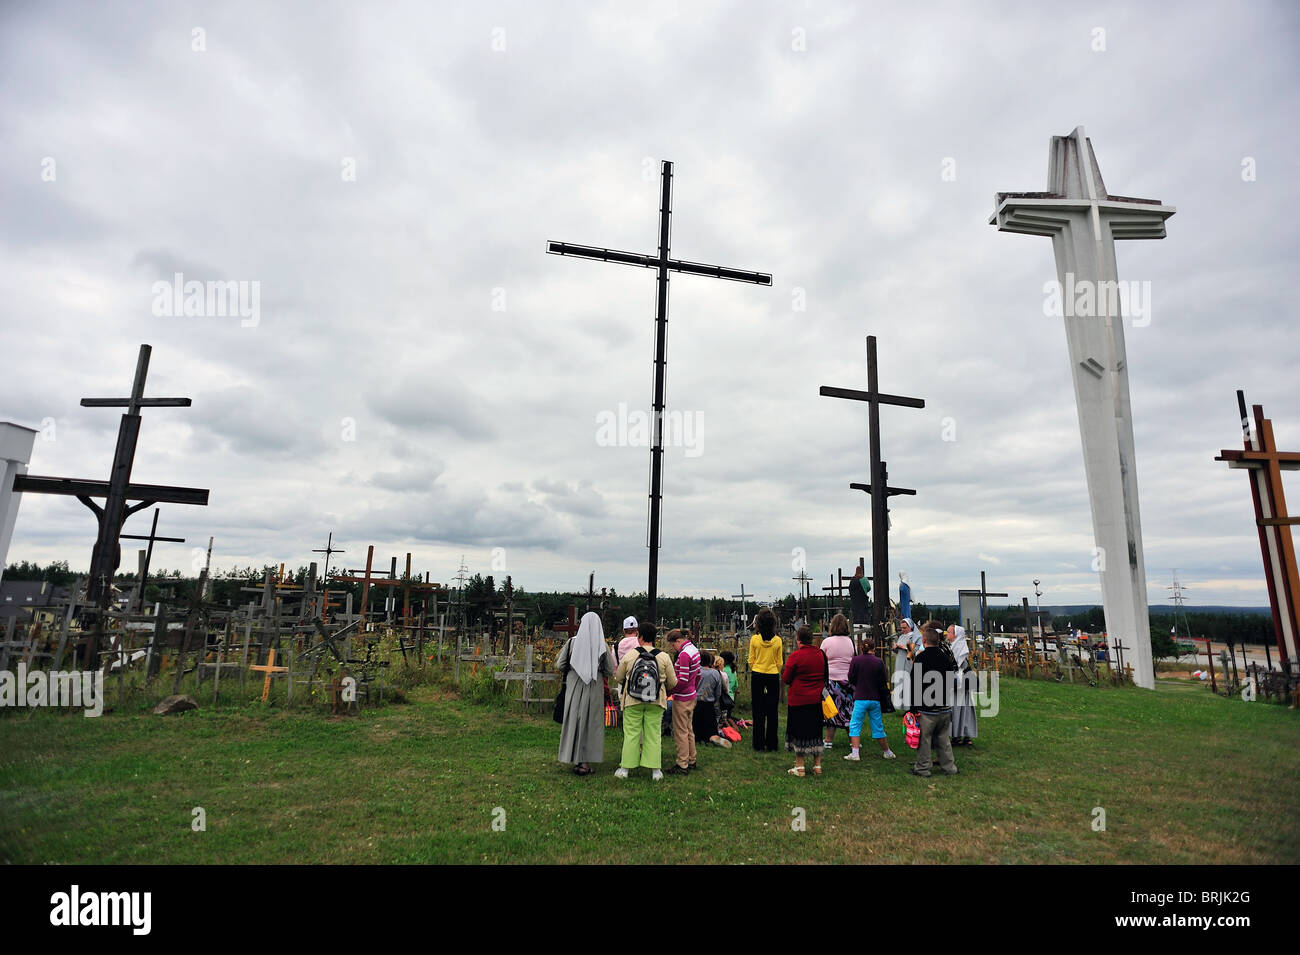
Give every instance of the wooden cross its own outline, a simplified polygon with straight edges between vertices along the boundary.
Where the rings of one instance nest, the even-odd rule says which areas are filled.
[[[363,587],[360,610],[364,629],[368,611],[368,595],[372,582],[383,579],[372,575],[374,550],[374,545],[369,545],[364,576],[355,576],[360,572],[354,571],[348,576],[342,576],[334,577],[335,581],[349,583],[362,583]]]
[[[863,391],[826,386],[819,388],[820,395],[868,402],[869,417],[870,483],[858,486],[872,495],[872,521],[873,581],[883,587],[889,579],[888,566],[888,512],[887,503],[889,495],[909,493],[908,489],[889,489],[885,468],[880,456],[880,435],[879,412],[882,404],[913,408],[925,408],[925,400],[880,393],[878,386],[876,336],[867,336],[867,367],[868,389]],[[874,628],[877,634],[882,634],[889,607],[888,597],[878,595],[878,599],[872,600]],[[884,489],[884,493],[872,493],[872,488]]]
[[[740,599],[742,603],[741,613],[742,617],[742,624],[748,623],[748,617],[746,609],[746,598],[754,596],[752,593],[746,595],[744,586],[742,582],[740,594],[732,595],[732,599]]]
[[[663,423],[665,404],[666,337],[670,273],[679,272],[766,286],[772,286],[772,275],[674,259],[670,257],[670,243],[673,164],[665,160],[661,167],[661,195],[657,254],[652,255],[624,252],[554,241],[548,242],[546,252],[653,269],[657,272],[656,325],[656,342],[654,364],[654,439],[651,451],[651,485],[649,495],[649,514],[648,621],[656,622],[658,553],[660,546],[660,515],[662,491]]]
[[[830,581],[830,586],[821,588],[823,592],[827,592],[828,612],[831,608],[832,595],[835,600],[837,609],[843,603],[844,595],[844,588],[842,580],[837,582],[835,573],[831,573],[829,577]]]
[[[288,667],[275,667],[276,650],[272,647],[268,652],[268,660],[266,665],[252,665],[248,669],[252,671],[262,672],[266,673],[261,701],[267,703],[273,675],[287,672]]]
[[[405,573],[402,579],[403,605],[403,627],[410,629],[410,595],[412,591],[428,593],[435,593],[443,588],[441,584],[424,582],[417,576],[412,583],[411,564],[412,556],[409,551],[406,555]]]
[[[568,623],[564,625],[559,625],[552,627],[553,632],[566,633],[571,637],[575,634],[579,628],[576,618],[576,605],[570,605],[568,609]]]
[[[111,603],[112,581],[121,559],[120,537],[123,523],[131,514],[157,503],[178,503],[204,506],[208,503],[208,489],[132,484],[130,478],[141,425],[140,409],[147,407],[189,407],[190,398],[147,398],[143,396],[152,346],[141,344],[131,394],[126,398],[82,398],[80,404],[84,407],[123,407],[128,409],[121,417],[113,463],[109,481],[92,481],[24,475],[15,476],[13,484],[14,493],[37,493],[75,496],[96,515],[99,531],[92,555],[86,602],[97,607],[95,637],[86,644],[85,670],[98,670],[99,643],[103,632],[102,618]],[[98,497],[106,500],[102,507],[91,500]]]
[[[143,613],[144,590],[152,557],[153,545],[158,541],[180,543],[185,543],[185,538],[176,538],[160,537],[156,534],[159,516],[159,508],[155,507],[150,534],[146,536],[121,534],[119,539],[147,540],[148,544],[139,573],[140,577],[139,587],[137,598],[134,602],[136,613]]]
[[[1216,460],[1228,463],[1230,468],[1246,469],[1250,472],[1252,497],[1271,607],[1276,640],[1283,670],[1300,658],[1300,577],[1291,527],[1300,523],[1300,518],[1288,515],[1281,471],[1300,469],[1300,452],[1281,452],[1277,448],[1271,419],[1263,417],[1262,405],[1253,405],[1255,427],[1252,432],[1243,391],[1238,390],[1237,395],[1243,433],[1244,450],[1222,450]]]
[[[961,590],[958,594],[977,595],[980,599],[980,615],[979,628],[981,633],[989,632],[987,597],[1005,597],[1009,594],[1002,592],[987,592],[986,572],[981,571],[981,586],[979,590]],[[1033,630],[1027,630],[1027,639],[1031,638]],[[1029,616],[1026,608],[1026,620],[1028,625]],[[1027,609],[1027,596],[1025,599]]]

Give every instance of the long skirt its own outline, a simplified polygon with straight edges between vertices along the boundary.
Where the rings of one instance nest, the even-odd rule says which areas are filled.
[[[824,726],[828,728],[843,728],[847,729],[852,717],[854,701],[852,685],[845,681],[830,681],[829,687],[832,698],[837,708],[836,716],[828,720],[824,720]]]
[[[816,703],[800,706],[787,706],[786,750],[802,756],[815,755],[823,753],[824,743],[822,733],[824,720],[820,703]]]
[[[974,738],[978,737],[978,720],[975,706],[974,694],[977,688],[977,678],[974,672],[968,669],[961,672],[957,685],[957,699],[953,711],[951,727],[951,737],[955,739]]]

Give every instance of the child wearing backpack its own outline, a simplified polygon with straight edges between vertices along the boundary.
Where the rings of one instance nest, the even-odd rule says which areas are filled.
[[[653,781],[662,781],[661,759],[662,739],[660,725],[667,703],[667,694],[676,687],[677,679],[672,662],[667,653],[655,650],[656,628],[653,623],[643,622],[638,626],[638,645],[634,650],[623,655],[614,676],[614,684],[620,688],[623,713],[624,743],[619,767],[615,772],[616,778],[627,778],[630,770],[639,766],[651,769]]]

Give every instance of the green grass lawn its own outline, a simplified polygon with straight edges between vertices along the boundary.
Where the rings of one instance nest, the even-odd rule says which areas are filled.
[[[547,718],[464,701],[442,686],[416,687],[405,705],[385,705],[353,718],[237,703],[162,718],[128,707],[95,719],[40,710],[0,715],[0,863],[146,863],[721,862],[1294,863],[1300,859],[1300,715],[1283,707],[1218,699],[1199,687],[1162,685],[1154,692],[1003,679],[1000,715],[983,721],[975,749],[957,749],[959,777],[912,778],[898,715],[885,717],[898,760],[885,762],[869,744],[860,764],[844,763],[842,743],[828,756],[824,777],[788,778],[786,754],[754,754],[747,739],[734,750],[702,749],[699,774],[652,783],[643,770],[624,782],[613,778],[622,730],[606,733],[606,762],[593,777],[577,778],[555,760],[559,728]],[[194,807],[206,810],[206,832],[191,831]],[[1106,831],[1093,831],[1094,807],[1105,809]],[[791,828],[801,809],[807,828]]]

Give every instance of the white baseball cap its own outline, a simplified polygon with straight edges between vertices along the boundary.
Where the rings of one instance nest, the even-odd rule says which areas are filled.
[[[623,621],[623,630],[634,629],[638,629],[638,624],[637,619],[633,616],[629,616]]]

